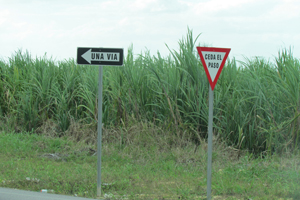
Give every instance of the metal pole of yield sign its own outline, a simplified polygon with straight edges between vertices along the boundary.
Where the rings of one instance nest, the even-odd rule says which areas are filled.
[[[213,91],[221,72],[223,68],[229,53],[231,49],[227,48],[204,47],[197,47],[198,52],[203,66],[208,79],[210,85],[209,90],[209,108],[208,131],[208,151],[207,174],[207,200],[211,200],[211,187],[212,161],[212,152],[213,124],[213,102],[214,96]]]
[[[211,200],[211,183],[212,165],[212,146],[213,126],[213,108],[214,94],[212,89],[210,85],[209,88],[209,112],[208,129],[208,154],[207,171],[207,200]]]
[[[102,138],[102,97],[103,79],[103,65],[99,66],[99,71],[98,90],[98,123],[97,130],[98,128],[97,146],[97,197],[100,197],[101,195],[101,156]]]

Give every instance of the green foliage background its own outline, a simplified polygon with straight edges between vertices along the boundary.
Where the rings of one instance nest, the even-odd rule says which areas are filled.
[[[106,127],[113,126],[123,126],[131,120],[148,121],[162,127],[167,130],[173,130],[175,134],[182,130],[192,132],[197,140],[197,136],[206,137],[207,133],[208,105],[208,89],[209,85],[195,45],[198,37],[194,38],[192,31],[188,30],[187,36],[179,41],[179,50],[170,50],[170,56],[163,58],[158,52],[156,56],[152,56],[147,52],[135,56],[132,47],[128,49],[123,67],[104,67],[103,94],[103,122]],[[299,97],[300,87],[300,69],[299,59],[293,57],[291,50],[281,50],[273,63],[258,57],[239,62],[234,59],[227,60],[214,91],[214,120],[215,134],[224,139],[230,145],[256,153],[266,151],[270,153],[276,151],[281,152],[287,149],[293,150],[299,147],[300,115]],[[0,130],[10,129],[17,132],[26,131],[34,131],[49,119],[58,124],[57,134],[62,135],[68,129],[72,119],[88,126],[97,127],[98,66],[79,66],[73,59],[61,61],[55,61],[45,56],[40,58],[33,58],[28,51],[24,52],[19,50],[6,61],[0,60]]]

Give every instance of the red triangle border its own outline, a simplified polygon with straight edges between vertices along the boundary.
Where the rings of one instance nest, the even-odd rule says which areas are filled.
[[[224,66],[230,51],[232,50],[229,48],[225,48],[207,47],[196,47],[198,51],[200,58],[206,73],[208,79],[212,90],[214,90],[214,88],[217,82],[222,70]],[[217,73],[214,81],[212,81],[210,74],[206,65],[206,63],[202,53],[202,51],[216,52],[220,52],[225,53],[225,55],[223,59],[219,69]]]

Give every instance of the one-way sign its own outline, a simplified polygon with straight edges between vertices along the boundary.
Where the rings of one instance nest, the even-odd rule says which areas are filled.
[[[122,66],[123,64],[123,49],[117,48],[119,49],[113,48],[98,48],[90,47],[92,48],[83,47],[85,48],[78,47],[77,50],[77,63],[81,65],[101,65],[118,66]]]

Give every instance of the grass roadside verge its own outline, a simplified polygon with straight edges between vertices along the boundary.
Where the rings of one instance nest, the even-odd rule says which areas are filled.
[[[126,133],[121,142],[103,142],[103,148],[102,171],[103,193],[110,199],[205,199],[206,191],[206,144],[203,142],[196,152],[193,144],[188,142],[178,145],[164,143],[164,138],[159,138],[159,133],[150,132],[146,127],[139,131],[134,131],[136,139],[128,140],[129,132],[113,131],[116,138]],[[55,193],[95,198],[96,192],[97,157],[94,155],[95,145],[82,142],[77,142],[68,137],[57,138],[31,134],[22,133],[14,134],[1,132],[0,137],[0,187],[6,187],[37,191],[43,189],[54,190]],[[300,154],[294,155],[274,156],[267,158],[255,158],[250,154],[245,153],[238,160],[236,152],[215,140],[213,157],[212,192],[214,199],[300,199]],[[103,139],[107,138],[113,132],[105,131]]]

